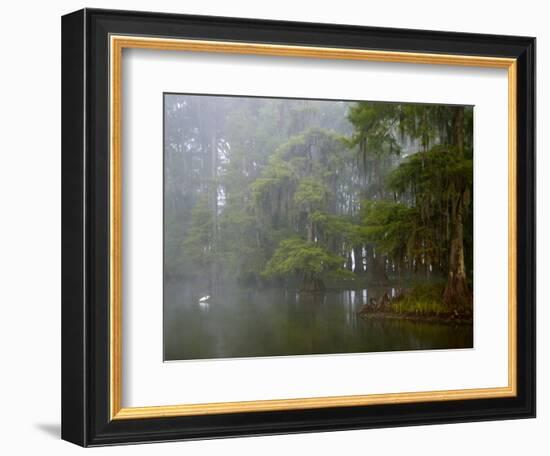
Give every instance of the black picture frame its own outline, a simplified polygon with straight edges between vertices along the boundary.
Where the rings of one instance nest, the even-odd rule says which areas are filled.
[[[388,427],[535,417],[535,71],[535,38],[259,20],[91,9],[85,9],[64,16],[62,20],[62,438],[82,446],[91,446],[160,441]],[[113,34],[246,42],[440,54],[517,58],[517,396],[511,397],[342,407],[118,420],[110,420],[109,278],[109,37]]]

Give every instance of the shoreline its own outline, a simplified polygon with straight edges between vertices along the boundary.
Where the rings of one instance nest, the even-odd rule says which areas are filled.
[[[465,317],[452,315],[423,315],[388,312],[365,312],[359,314],[359,317],[366,320],[371,319],[375,319],[404,320],[420,322],[431,323],[449,324],[468,325],[473,324],[473,317]]]

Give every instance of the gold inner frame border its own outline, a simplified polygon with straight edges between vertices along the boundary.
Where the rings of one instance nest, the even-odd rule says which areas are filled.
[[[264,44],[240,42],[194,40],[133,36],[111,35],[109,44],[110,60],[110,120],[110,149],[109,153],[110,167],[110,246],[110,294],[109,298],[110,334],[109,346],[110,352],[110,415],[112,420],[185,416],[248,412],[272,411],[421,402],[512,397],[517,395],[517,214],[517,196],[516,192],[517,168],[517,61],[511,58],[403,52],[323,47]],[[122,116],[122,49],[149,49],[163,51],[178,51],[276,56],[324,59],[351,60],[478,67],[507,69],[508,77],[508,315],[508,385],[504,387],[379,394],[281,399],[251,401],[136,407],[122,407],[122,254],[122,145],[121,138]]]

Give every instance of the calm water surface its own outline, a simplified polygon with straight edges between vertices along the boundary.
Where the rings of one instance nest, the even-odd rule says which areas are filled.
[[[165,360],[318,354],[370,352],[404,350],[467,348],[473,347],[473,331],[471,325],[442,324],[395,319],[363,319],[356,314],[363,304],[385,292],[391,293],[391,288],[372,288],[354,291],[348,290],[314,295],[308,294],[299,294],[278,289],[262,290],[224,287],[223,292],[214,292],[206,304],[198,301],[205,293],[177,283],[165,283],[164,322]]]

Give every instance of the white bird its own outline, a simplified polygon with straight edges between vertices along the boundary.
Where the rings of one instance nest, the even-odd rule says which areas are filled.
[[[210,299],[210,295],[205,295],[207,296],[204,296],[199,299],[199,303],[208,303],[206,302]]]

